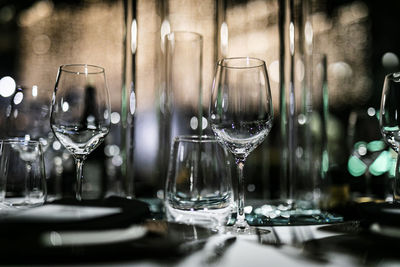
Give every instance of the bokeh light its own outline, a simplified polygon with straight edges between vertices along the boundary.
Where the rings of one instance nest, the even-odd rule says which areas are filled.
[[[386,52],[382,57],[382,63],[383,67],[388,68],[394,68],[398,67],[399,63],[399,59],[397,55],[396,54],[391,52]]]
[[[7,76],[0,79],[0,95],[4,97],[8,97],[14,94],[14,93],[16,89],[16,84],[15,80],[11,77],[9,76]]]

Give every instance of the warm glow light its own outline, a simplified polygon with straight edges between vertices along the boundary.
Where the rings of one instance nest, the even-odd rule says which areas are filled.
[[[11,21],[15,14],[15,10],[13,6],[5,6],[0,9],[0,20],[5,23]]]
[[[197,117],[193,116],[190,120],[190,125],[191,129],[195,130],[196,128],[197,130],[198,125],[198,121]]]
[[[134,115],[136,107],[136,98],[135,93],[133,90],[130,95],[130,103],[129,101],[130,111],[131,115]]]
[[[67,102],[63,102],[62,106],[62,110],[65,112],[67,112],[69,109],[69,103]]]
[[[34,38],[33,43],[32,41],[32,46],[34,53],[39,55],[46,54],[49,50],[51,46],[51,40],[48,35],[43,34]]]
[[[295,35],[294,23],[292,22],[290,22],[289,29],[289,36],[290,48],[290,52],[293,57],[294,54],[295,47],[294,43]]]
[[[120,114],[117,112],[112,112],[111,115],[111,123],[116,124],[118,124],[120,121]]]
[[[171,32],[171,29],[170,24],[168,20],[164,20],[161,25],[161,31],[160,29],[161,37],[161,48],[163,53],[165,50],[164,46],[165,40],[165,36]]]
[[[279,78],[280,80],[279,73],[279,62],[278,60],[273,60],[269,66],[269,73],[271,80],[277,83],[279,83]]]
[[[388,68],[394,68],[398,67],[399,63],[399,59],[397,55],[396,54],[391,52],[388,52],[384,54],[382,58],[382,63],[383,67]]]
[[[52,145],[53,149],[56,151],[61,149],[61,143],[58,141],[54,141]]]
[[[357,150],[358,154],[362,156],[365,156],[367,153],[367,149],[366,145],[360,145]]]
[[[342,79],[347,77],[351,77],[353,73],[353,71],[351,67],[348,63],[341,61],[330,64],[328,67],[329,72],[334,75],[335,79],[336,78]]]
[[[343,6],[339,11],[339,20],[341,24],[346,25],[347,25],[359,22],[360,20],[365,19],[368,15],[369,11],[367,5],[364,3],[360,1],[354,1],[352,4]]]
[[[33,97],[37,97],[38,93],[38,86],[37,85],[33,85],[32,88],[32,95]]]
[[[13,101],[15,105],[17,105],[21,103],[23,99],[23,97],[24,97],[22,92],[17,92],[14,97]]]
[[[372,117],[375,116],[376,112],[376,111],[373,107],[369,107],[367,111],[367,114]]]
[[[0,81],[0,95],[4,97],[8,97],[15,93],[16,87],[16,83],[13,78],[9,77],[11,76],[5,76],[7,77],[3,77]]]
[[[103,115],[104,119],[108,120],[107,119],[109,118],[109,114],[108,110],[105,110]]]
[[[112,163],[113,165],[118,167],[122,165],[123,161],[122,157],[119,155],[117,155],[112,158]]]
[[[89,115],[86,119],[88,124],[93,124],[95,121],[95,117],[93,115]]]
[[[136,53],[137,45],[137,22],[135,18],[132,22],[131,29],[131,50],[132,54],[134,54]]]
[[[300,125],[304,125],[307,121],[307,117],[303,114],[299,114],[298,117],[298,122]]]
[[[305,69],[304,64],[302,60],[297,60],[296,65],[296,74],[298,81],[302,82],[304,78],[305,74]]]
[[[304,34],[305,32],[305,39],[307,43],[308,44],[312,44],[313,38],[313,29],[311,24],[310,21],[307,21],[305,25]]]
[[[57,165],[62,165],[62,158],[57,156],[54,158],[54,164]],[[61,146],[59,142],[58,144],[60,145],[60,147],[61,149]],[[54,150],[58,150],[60,148],[56,149]],[[54,144],[53,145],[54,147]]]
[[[305,46],[307,54],[311,54],[313,49],[313,29],[312,25],[310,21],[308,21],[305,23],[304,36],[305,34],[306,48]]]
[[[207,128],[208,124],[208,122],[206,118],[204,117],[202,117],[202,128],[203,130]]]
[[[223,22],[221,25],[220,33],[221,43],[221,47],[220,47],[223,58],[224,57],[227,55],[228,51],[228,36],[229,38],[228,31],[228,26],[226,22]]]
[[[104,150],[104,152],[108,157],[112,157],[120,154],[120,148],[116,145],[107,145]]]
[[[53,10],[53,5],[52,1],[50,1],[43,0],[37,2],[28,9],[26,11],[22,12],[19,18],[19,24],[26,27],[34,24],[44,18],[50,16]]]

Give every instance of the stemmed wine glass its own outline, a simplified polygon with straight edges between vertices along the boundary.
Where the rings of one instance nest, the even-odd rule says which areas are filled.
[[[89,154],[102,142],[109,131],[110,125],[110,104],[104,69],[98,66],[85,64],[60,65],[57,77],[52,102],[50,122],[53,131],[56,137],[74,156],[76,165],[76,198],[78,201],[82,200],[82,180],[83,182],[82,170],[84,161]]]
[[[397,154],[395,177],[393,185],[393,202],[400,202],[400,183],[399,170],[400,166],[399,157],[400,135],[400,72],[389,74],[385,77],[382,94],[380,111],[379,115],[379,119],[381,132],[385,140]]]
[[[213,83],[209,114],[209,118],[211,127],[219,142],[229,150],[234,156],[237,167],[239,180],[237,208],[237,217],[234,228],[238,232],[246,232],[250,233],[250,227],[245,219],[244,208],[244,182],[243,171],[246,158],[266,137],[269,133],[272,126],[273,118],[273,109],[268,76],[266,66],[264,61],[256,58],[246,57],[240,57],[236,58],[228,58],[220,60],[217,64],[216,72]]]

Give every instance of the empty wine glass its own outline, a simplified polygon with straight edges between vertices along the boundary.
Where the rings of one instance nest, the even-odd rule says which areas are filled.
[[[71,65],[63,65],[59,68],[53,96],[50,121],[53,132],[57,138],[74,156],[76,165],[76,198],[79,202],[82,198],[82,184],[83,180],[82,171],[84,161],[89,154],[102,142],[109,131],[110,125],[110,104],[104,69],[98,66],[83,64],[75,64]]]
[[[264,61],[259,59],[246,57],[221,59],[218,63],[213,83],[209,114],[210,123],[212,129],[220,143],[228,149],[234,156],[238,171],[239,183],[238,189],[237,216],[236,222],[234,226],[237,232],[251,233],[249,226],[245,219],[244,208],[244,182],[243,171],[246,158],[267,136],[272,126],[273,118],[273,109],[268,76],[266,66]]]
[[[381,132],[385,140],[398,155],[397,157],[395,177],[393,185],[393,202],[400,202],[400,186],[399,167],[400,169],[399,160],[400,130],[400,116],[397,114],[400,114],[400,72],[396,72],[398,73],[393,73],[386,76],[384,82],[381,100],[381,104],[379,116],[380,126]]]

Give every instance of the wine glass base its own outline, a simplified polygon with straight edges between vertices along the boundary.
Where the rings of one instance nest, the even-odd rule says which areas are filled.
[[[248,226],[243,227],[232,225],[234,226],[226,226],[221,229],[219,229],[219,232],[223,234],[237,235],[244,236],[248,235],[249,236],[258,236],[265,235],[270,233],[270,231],[266,229],[255,227],[247,225]]]

